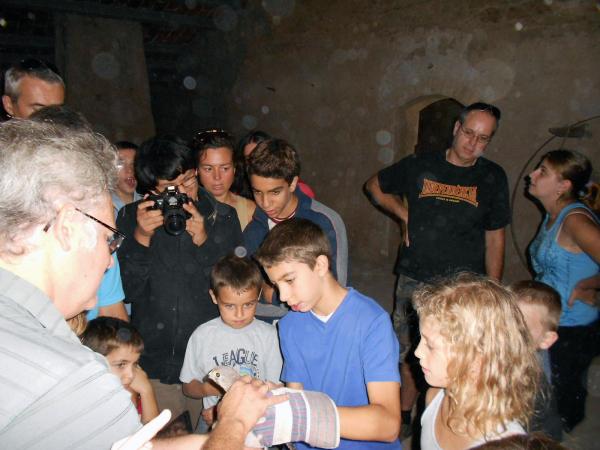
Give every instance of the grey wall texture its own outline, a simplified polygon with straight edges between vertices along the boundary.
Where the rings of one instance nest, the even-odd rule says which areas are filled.
[[[66,104],[73,109],[83,113],[95,129],[112,141],[126,140],[138,143],[154,135],[154,121],[151,108],[149,87],[141,28],[138,23],[110,19],[90,18],[79,15],[70,15],[66,14],[57,16],[56,24],[57,32],[56,57],[66,82]]]
[[[319,199],[342,214],[348,228],[352,260],[386,269],[392,268],[398,242],[398,225],[374,209],[360,191],[365,180],[378,170],[414,151],[418,110],[436,99],[451,97],[465,104],[480,100],[496,104],[504,112],[501,125],[485,156],[504,166],[512,189],[517,188],[513,225],[517,243],[523,250],[536,232],[541,216],[535,205],[523,197],[523,181],[517,178],[530,156],[552,136],[547,129],[567,125],[600,114],[600,7],[593,1],[522,0],[518,1],[468,0],[445,1],[307,0],[302,2],[270,0],[252,5],[265,18],[245,25],[245,56],[227,101],[227,115],[230,128],[240,134],[254,127],[287,139],[299,149],[303,165],[302,178],[314,188]],[[592,159],[597,181],[600,164],[600,120],[590,121],[582,138],[554,139],[541,148],[541,153],[561,146],[582,151]],[[530,276],[517,254],[508,229],[505,280],[510,281]],[[536,157],[526,169],[531,170],[540,159]]]

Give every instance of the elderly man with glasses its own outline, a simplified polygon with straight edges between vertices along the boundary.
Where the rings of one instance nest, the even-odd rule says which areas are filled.
[[[153,437],[159,425],[153,424],[143,428],[129,393],[109,370],[105,358],[83,346],[66,321],[95,304],[98,287],[104,271],[114,263],[111,256],[124,242],[125,236],[114,228],[114,216],[109,192],[113,188],[116,175],[116,155],[114,149],[106,139],[91,132],[70,130],[59,125],[22,120],[0,123],[0,292],[0,399],[0,449],[109,449],[116,442],[122,442],[132,435],[142,443]],[[266,396],[268,386],[246,379],[238,381],[224,398],[219,423],[211,435],[192,435],[153,440],[153,449],[204,449],[241,450],[246,435],[269,406],[285,400],[285,396]],[[15,189],[26,177],[26,189]]]
[[[218,310],[209,297],[209,278],[212,267],[221,257],[233,251],[243,241],[236,212],[232,207],[218,202],[198,184],[196,158],[189,147],[175,138],[157,137],[144,142],[138,150],[135,159],[135,174],[138,185],[137,190],[145,195],[143,199],[126,205],[119,211],[117,219],[118,229],[127,236],[118,253],[126,297],[132,306],[132,322],[144,337],[145,351],[140,360],[151,381],[160,408],[170,408],[175,416],[188,408],[194,422],[199,416],[202,401],[187,398],[183,393],[179,377],[189,337],[198,326],[218,316]]]
[[[410,415],[417,393],[411,369],[417,362],[412,353],[414,340],[418,335],[418,320],[411,304],[412,294],[416,288],[440,276],[448,276],[460,271],[468,271],[487,275],[498,280],[502,277],[504,258],[505,228],[510,222],[509,194],[506,174],[500,166],[482,156],[497,130],[501,114],[497,107],[479,101],[464,108],[454,125],[452,145],[443,152],[427,152],[411,155],[380,171],[367,181],[365,187],[373,203],[400,219],[407,226],[405,244],[401,250],[395,269],[397,275],[396,302],[393,316],[394,324],[402,349],[402,406],[403,434],[409,434]]]

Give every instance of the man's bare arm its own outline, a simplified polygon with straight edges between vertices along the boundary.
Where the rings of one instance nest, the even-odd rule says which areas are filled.
[[[408,220],[408,211],[398,196],[391,194],[383,193],[381,190],[377,174],[374,174],[365,184],[365,188],[374,203],[388,212],[401,219],[406,224]]]
[[[486,272],[488,276],[499,281],[502,279],[504,264],[505,242],[505,228],[494,230],[487,230],[485,233],[485,258]]]

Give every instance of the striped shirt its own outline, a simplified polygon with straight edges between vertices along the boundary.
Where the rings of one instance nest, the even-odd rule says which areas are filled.
[[[119,379],[109,372],[105,358],[83,346],[48,297],[31,284],[10,272],[0,268],[0,448],[12,449],[109,449],[114,442],[136,432],[141,426],[137,413],[128,393],[122,386]]]

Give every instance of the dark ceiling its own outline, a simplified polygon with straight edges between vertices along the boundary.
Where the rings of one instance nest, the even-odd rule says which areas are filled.
[[[124,20],[139,22],[142,27],[146,56],[151,82],[168,82],[175,74],[174,62],[197,37],[208,31],[217,31],[223,18],[238,12],[245,7],[246,0],[59,0],[55,1],[39,0],[1,0],[0,5],[0,68],[3,72],[10,64],[25,57],[36,57],[45,61],[54,62],[55,29],[54,24],[55,13],[65,13]]]

